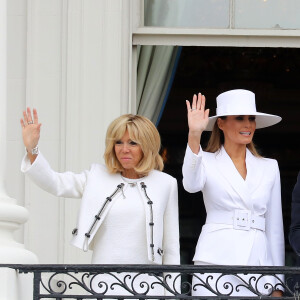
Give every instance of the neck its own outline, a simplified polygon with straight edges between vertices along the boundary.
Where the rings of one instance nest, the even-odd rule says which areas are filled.
[[[131,179],[136,179],[140,178],[139,173],[138,175],[134,169],[126,169],[121,173],[123,177]]]
[[[224,148],[232,160],[238,160],[242,159],[245,160],[246,152],[246,145],[242,144],[229,144],[225,142],[224,144]]]

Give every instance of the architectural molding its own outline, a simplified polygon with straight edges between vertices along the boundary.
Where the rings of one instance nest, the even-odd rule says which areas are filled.
[[[184,28],[140,27],[133,32],[133,45],[168,45],[173,46],[177,45],[186,46],[225,46],[252,47],[291,47],[296,48],[300,47],[300,30],[257,30],[235,29],[206,29]]]

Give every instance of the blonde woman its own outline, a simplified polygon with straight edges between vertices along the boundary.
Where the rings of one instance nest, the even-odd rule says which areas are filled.
[[[252,141],[256,129],[274,125],[282,119],[278,116],[261,113],[256,111],[255,96],[251,91],[238,89],[225,92],[217,96],[217,115],[209,118],[209,110],[205,108],[205,98],[202,94],[194,95],[192,103],[187,101],[188,124],[189,128],[188,143],[183,166],[183,186],[190,193],[202,191],[207,215],[206,222],[201,231],[193,260],[196,265],[221,265],[284,266],[284,240],[281,204],[280,177],[277,161],[259,156]],[[194,295],[207,296],[215,293],[201,286],[201,281],[211,284],[213,290],[225,295],[238,296],[256,296],[251,290],[265,294],[273,292],[272,296],[282,296],[281,290],[273,291],[270,285],[263,285],[267,282],[275,283],[271,278],[262,278],[249,281],[250,276],[241,276],[249,285],[233,276],[229,277],[223,276],[217,281],[218,275],[213,274],[214,279],[199,274],[194,279]],[[204,152],[200,145],[201,136],[204,130],[213,131],[207,148]]]
[[[59,197],[76,198],[82,199],[76,228],[72,231],[73,237],[71,243],[84,251],[93,250],[92,264],[180,264],[179,242],[178,207],[177,183],[176,179],[162,172],[163,162],[159,152],[161,146],[159,133],[151,121],[144,117],[130,114],[120,116],[110,124],[106,136],[105,165],[93,163],[90,169],[78,174],[70,172],[58,173],[52,169],[38,148],[41,124],[39,124],[37,110],[26,109],[21,120],[23,139],[27,152],[22,162],[21,170],[40,187],[46,191]],[[115,287],[115,293],[119,290]]]

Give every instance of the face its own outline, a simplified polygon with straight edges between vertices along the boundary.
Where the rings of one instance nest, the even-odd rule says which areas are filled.
[[[227,116],[224,120],[219,117],[218,122],[219,128],[223,131],[225,140],[225,144],[231,143],[245,145],[249,144],[252,141],[256,126],[255,116],[243,115],[238,116]]]
[[[125,170],[125,173],[129,171],[134,171],[134,169],[138,164],[141,160],[143,156],[143,153],[140,145],[130,139],[127,129],[124,135],[120,140],[116,141],[116,142],[114,147],[117,159]]]

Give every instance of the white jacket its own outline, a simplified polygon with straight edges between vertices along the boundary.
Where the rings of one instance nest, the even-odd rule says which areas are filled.
[[[26,155],[22,162],[21,170],[27,174],[39,187],[59,197],[76,198],[82,198],[81,206],[78,217],[77,227],[73,231],[73,238],[71,242],[73,245],[84,250],[93,246],[92,242],[96,232],[109,212],[111,205],[118,197],[122,197],[122,189],[126,189],[128,184],[123,181],[120,174],[110,174],[104,165],[97,164],[93,164],[90,169],[79,174],[75,174],[71,172],[60,173],[53,171],[48,163],[40,152],[32,166]],[[144,205],[146,217],[146,225],[148,257],[149,261],[159,264],[180,264],[179,241],[178,204],[177,184],[176,179],[165,173],[153,170],[143,180],[145,186],[138,185],[138,189],[142,197]],[[99,220],[94,217],[98,214]],[[152,236],[152,231],[151,227],[153,227],[153,239]],[[151,205],[153,213],[153,219],[151,210]]]
[[[284,265],[284,239],[281,202],[280,175],[277,160],[256,157],[247,149],[246,157],[247,177],[243,180],[223,146],[217,153],[210,153],[200,150],[199,154],[195,155],[188,146],[185,155],[183,167],[183,184],[185,189],[191,193],[202,191],[207,215],[206,223],[203,227],[196,248],[194,260],[215,264],[226,265],[246,265],[250,257],[256,257],[260,265],[273,265],[280,266]]]

